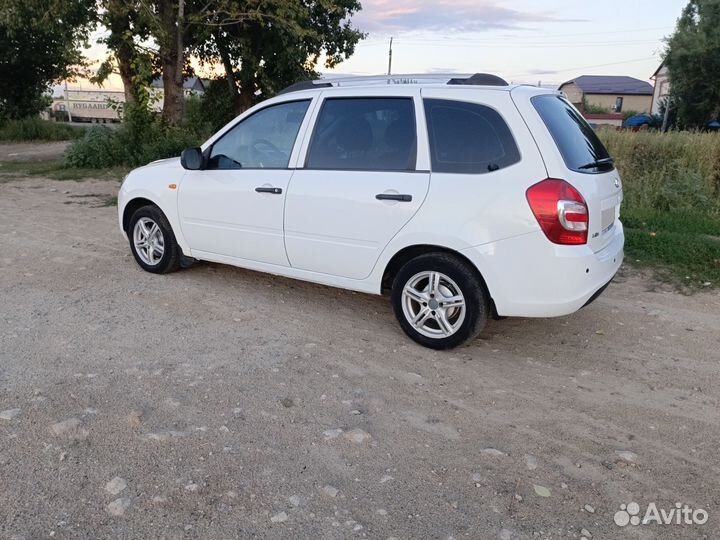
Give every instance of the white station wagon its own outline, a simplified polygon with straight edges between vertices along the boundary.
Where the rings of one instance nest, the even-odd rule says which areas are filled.
[[[182,157],[155,162],[132,171],[123,182],[118,199],[119,221],[137,263],[148,272],[167,273],[200,259],[373,294],[389,293],[400,327],[419,344],[438,349],[452,348],[478,335],[489,317],[551,317],[571,314],[595,299],[611,281],[622,261],[624,238],[619,212],[623,195],[619,176],[606,149],[578,111],[559,92],[528,86],[512,86],[494,75],[480,74],[453,78],[421,75],[342,79],[299,83],[248,110],[211,137],[202,147],[184,150]]]

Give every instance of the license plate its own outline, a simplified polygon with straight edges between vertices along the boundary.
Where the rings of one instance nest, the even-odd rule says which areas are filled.
[[[612,207],[606,209],[602,211],[602,219],[601,223],[602,225],[602,234],[604,234],[611,229],[614,225],[615,218],[616,214],[616,207]]]

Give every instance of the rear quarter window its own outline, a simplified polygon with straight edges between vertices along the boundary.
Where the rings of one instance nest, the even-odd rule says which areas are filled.
[[[612,162],[601,163],[593,166],[593,164],[610,158],[609,154],[595,132],[579,112],[562,96],[555,94],[546,94],[533,97],[531,102],[548,129],[556,144],[568,169],[577,172],[591,174],[609,172],[615,168]]]
[[[510,129],[498,112],[489,107],[478,104],[458,101],[435,99],[425,99],[424,103],[430,147],[432,172],[484,174],[502,169],[521,161],[520,153]]]

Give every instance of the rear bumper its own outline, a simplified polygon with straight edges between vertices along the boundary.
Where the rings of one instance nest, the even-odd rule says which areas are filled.
[[[571,314],[588,304],[603,292],[617,272],[623,260],[624,234],[622,224],[618,221],[615,233],[609,244],[595,254],[588,246],[561,246],[550,243],[541,231],[463,250],[463,254],[475,264],[485,279],[499,316],[538,317],[553,317]]]
[[[607,289],[614,278],[614,275],[613,278],[604,285],[593,294],[585,303],[582,307],[583,308],[584,308],[593,303],[600,296],[601,296],[603,292]]]

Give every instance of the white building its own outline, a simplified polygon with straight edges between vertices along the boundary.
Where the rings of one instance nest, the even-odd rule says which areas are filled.
[[[651,114],[655,115],[660,114],[660,110],[661,104],[670,96],[670,81],[669,70],[663,61],[651,78],[655,81],[651,110]]]
[[[198,77],[190,77],[185,79],[183,86],[184,95],[186,99],[192,96],[202,96],[204,93],[210,81],[201,79]],[[154,97],[152,108],[157,112],[162,111],[164,101],[163,96],[163,90],[164,86],[162,78],[154,79],[150,86],[150,92]]]
[[[125,102],[125,93],[121,90],[108,90],[98,87],[68,89],[58,86],[54,92],[51,108],[54,117],[63,119],[64,113],[69,113],[69,118],[74,122],[111,123],[120,121],[119,110]],[[204,93],[209,81],[203,81],[198,76],[185,79],[184,88],[185,97],[200,96]],[[162,111],[163,103],[163,86],[162,79],[155,79],[150,86],[150,92],[154,97],[152,105],[153,110],[157,112]]]
[[[64,113],[68,113],[69,118],[75,122],[109,123],[120,121],[117,109],[125,100],[124,92],[120,91],[97,89],[66,89],[59,95],[54,95],[51,107],[55,117],[62,117]]]

